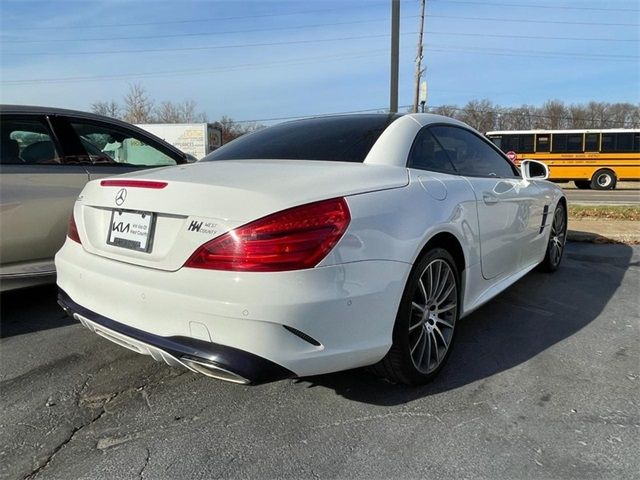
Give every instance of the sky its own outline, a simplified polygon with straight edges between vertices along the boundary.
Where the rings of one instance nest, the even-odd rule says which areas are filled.
[[[0,5],[0,102],[51,106],[89,110],[93,101],[120,100],[133,82],[141,84],[155,102],[194,100],[212,121],[224,115],[243,121],[389,108],[390,0],[266,0],[256,1],[70,0],[1,0]],[[640,103],[640,0],[467,0],[427,0],[424,43],[428,105],[463,104],[472,99],[487,99],[502,106],[539,105],[553,98],[569,103],[595,101]],[[399,103],[402,107],[412,103],[420,0],[401,0],[400,75]]]

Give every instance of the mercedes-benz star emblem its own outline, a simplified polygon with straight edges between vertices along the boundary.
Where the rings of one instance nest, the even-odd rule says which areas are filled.
[[[127,190],[123,188],[118,191],[116,195],[115,200],[116,205],[121,206],[124,202],[126,198],[127,194]]]

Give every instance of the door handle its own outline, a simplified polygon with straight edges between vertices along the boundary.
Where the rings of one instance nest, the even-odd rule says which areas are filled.
[[[483,192],[483,200],[485,204],[494,204],[498,203],[499,200],[497,196],[491,193],[487,192]]]

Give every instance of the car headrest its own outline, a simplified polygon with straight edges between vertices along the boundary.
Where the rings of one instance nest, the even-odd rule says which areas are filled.
[[[22,153],[22,158],[25,163],[41,163],[50,161],[56,159],[56,154],[52,141],[39,141],[27,146]]]
[[[14,163],[18,162],[23,163],[19,156],[19,145],[17,141],[13,139],[7,138],[0,141],[0,163]]]

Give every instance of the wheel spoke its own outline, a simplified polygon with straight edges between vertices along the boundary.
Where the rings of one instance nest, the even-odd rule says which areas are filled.
[[[424,354],[426,345],[428,341],[427,335],[423,335],[423,340],[419,343],[421,343],[421,347],[419,352],[417,356],[418,364],[422,364]]]
[[[421,277],[418,281],[419,287],[421,291],[424,298],[425,304],[427,303],[429,299],[427,295],[427,293],[425,289],[424,282],[423,284],[422,279]]]
[[[455,287],[455,282],[452,281],[448,288],[446,290],[442,295],[441,294],[437,300],[436,298],[436,304],[439,304],[445,300],[453,290]]]
[[[421,313],[424,313],[425,309],[425,306],[419,305],[418,303],[414,302],[412,302],[412,307],[416,309]]]
[[[436,322],[442,324],[451,329],[453,329],[454,328],[452,324],[440,318],[438,318],[437,317]]]
[[[419,346],[420,342],[422,339],[425,333],[424,327],[421,331],[417,341],[416,342],[416,343],[411,350],[411,355],[413,355],[413,354],[418,346]]]
[[[431,361],[431,342],[430,337],[428,334],[426,337],[426,342],[425,342],[427,346],[426,351],[426,368],[428,372],[430,370],[429,369]],[[420,363],[422,364],[424,360],[424,356],[420,359]]]
[[[440,296],[440,295],[444,289],[445,287],[446,289],[448,278],[449,280],[450,270],[446,268],[445,274],[444,272],[443,278],[439,279],[439,287],[437,291],[434,296],[434,299],[437,303]]]
[[[451,303],[443,307],[438,307],[436,311],[438,314],[443,313],[444,313],[453,309],[457,306],[456,305],[455,303]]]
[[[434,335],[432,331],[430,334],[432,336],[434,345],[435,346],[436,360],[436,365],[439,363],[440,359],[439,353],[439,349],[437,344],[437,340],[435,336],[435,333]]]
[[[435,325],[434,326],[434,331],[439,335],[442,340],[445,350],[448,348],[448,344],[439,328]]]
[[[423,320],[420,320],[420,321],[413,325],[409,327],[409,332],[411,332],[417,328],[423,326],[424,324]]]

